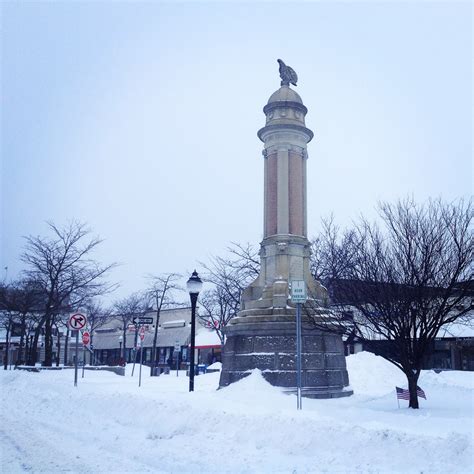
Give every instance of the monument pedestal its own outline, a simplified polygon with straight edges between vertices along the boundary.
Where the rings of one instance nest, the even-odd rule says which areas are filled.
[[[296,329],[293,309],[286,309],[287,315],[272,316],[268,315],[270,320],[248,323],[231,324],[226,329],[226,342],[223,355],[223,367],[220,380],[220,387],[226,386],[243,378],[256,368],[260,369],[265,379],[272,385],[281,387],[290,393],[296,393]],[[352,391],[345,388],[348,384],[348,377],[345,360],[343,343],[340,336],[303,326],[302,333],[302,395],[311,398],[335,398],[353,395]]]

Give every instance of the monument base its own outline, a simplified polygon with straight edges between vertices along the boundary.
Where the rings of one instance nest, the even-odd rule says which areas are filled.
[[[240,320],[238,324],[229,324],[226,329],[226,341],[223,354],[223,365],[220,380],[220,387],[224,387],[245,377],[255,368],[260,369],[264,377],[271,385],[282,387],[289,393],[296,393],[296,331],[294,319],[279,321],[257,321],[246,323]],[[310,328],[302,327],[302,396],[310,398],[338,398],[352,395],[352,390],[348,389],[348,376],[345,359],[343,342],[339,335]]]

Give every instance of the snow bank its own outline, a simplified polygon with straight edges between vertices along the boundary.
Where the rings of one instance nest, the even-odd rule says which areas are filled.
[[[208,366],[207,369],[216,370],[221,370],[222,368],[222,363],[220,362],[214,362],[214,363]]]
[[[233,472],[297,472],[420,473],[469,473],[472,466],[473,400],[472,373],[450,372],[422,374],[423,386],[429,397],[420,410],[409,410],[402,401],[400,410],[393,392],[394,383],[403,385],[403,374],[384,360],[371,354],[361,353],[347,358],[351,384],[355,391],[355,396],[333,400],[303,400],[303,411],[296,411],[296,397],[268,384],[258,369],[236,383],[218,391],[219,372],[195,377],[195,392],[188,392],[188,379],[183,371],[151,378],[148,371],[142,372],[142,387],[138,388],[138,372],[132,377],[128,366],[125,378],[106,372],[86,372],[84,379],[80,378],[78,387],[73,387],[73,371],[31,373],[16,371],[0,371],[1,399],[0,451],[2,472],[78,472],[82,473],[129,472]]]
[[[356,394],[383,395],[393,391],[396,385],[403,387],[407,384],[405,375],[395,366],[382,357],[373,354],[369,352],[362,352],[349,356],[346,358],[348,373],[349,371],[350,384]]]

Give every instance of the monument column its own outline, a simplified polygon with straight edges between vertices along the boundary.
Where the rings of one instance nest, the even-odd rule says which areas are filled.
[[[292,390],[296,387],[295,356],[295,309],[289,298],[289,283],[293,280],[304,280],[312,299],[311,307],[320,313],[327,311],[328,299],[326,290],[312,278],[309,264],[310,246],[307,236],[306,162],[308,157],[307,144],[313,139],[313,132],[304,124],[307,110],[298,94],[290,87],[290,83],[296,85],[296,73],[279,59],[280,67],[281,87],[271,96],[263,110],[266,117],[265,126],[257,132],[264,145],[264,235],[260,250],[261,269],[259,277],[243,292],[240,313],[231,320],[225,331],[226,336],[220,385],[225,386],[247,375],[252,368],[259,368],[270,383]],[[324,398],[349,395],[353,392],[343,389],[348,383],[343,344],[340,336],[315,330],[308,326],[303,332],[303,379],[305,395]]]

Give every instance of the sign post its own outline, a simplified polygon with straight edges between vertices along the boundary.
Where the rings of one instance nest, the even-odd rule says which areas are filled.
[[[175,350],[176,356],[176,374],[178,378],[179,368],[179,359],[180,351],[181,347],[180,346],[179,341],[175,341],[174,352]]]
[[[142,326],[140,329],[140,359],[139,378],[139,387],[141,387],[141,376],[142,371],[143,351],[143,342],[145,335],[145,328]]]
[[[68,322],[71,329],[76,331],[76,342],[75,361],[74,382],[74,386],[77,386],[78,368],[78,356],[79,334],[79,330],[85,327],[87,320],[86,316],[80,313],[76,313],[71,315]]]
[[[88,331],[86,331],[82,334],[83,352],[83,358],[82,377],[80,378],[84,378],[85,366],[85,353],[86,347],[89,343],[90,339],[90,335]]]
[[[302,355],[301,320],[301,306],[307,299],[305,280],[295,280],[291,282],[291,301],[296,304],[296,357],[297,365],[296,369],[297,381],[297,409],[302,410],[302,398],[301,394],[302,384]]]

